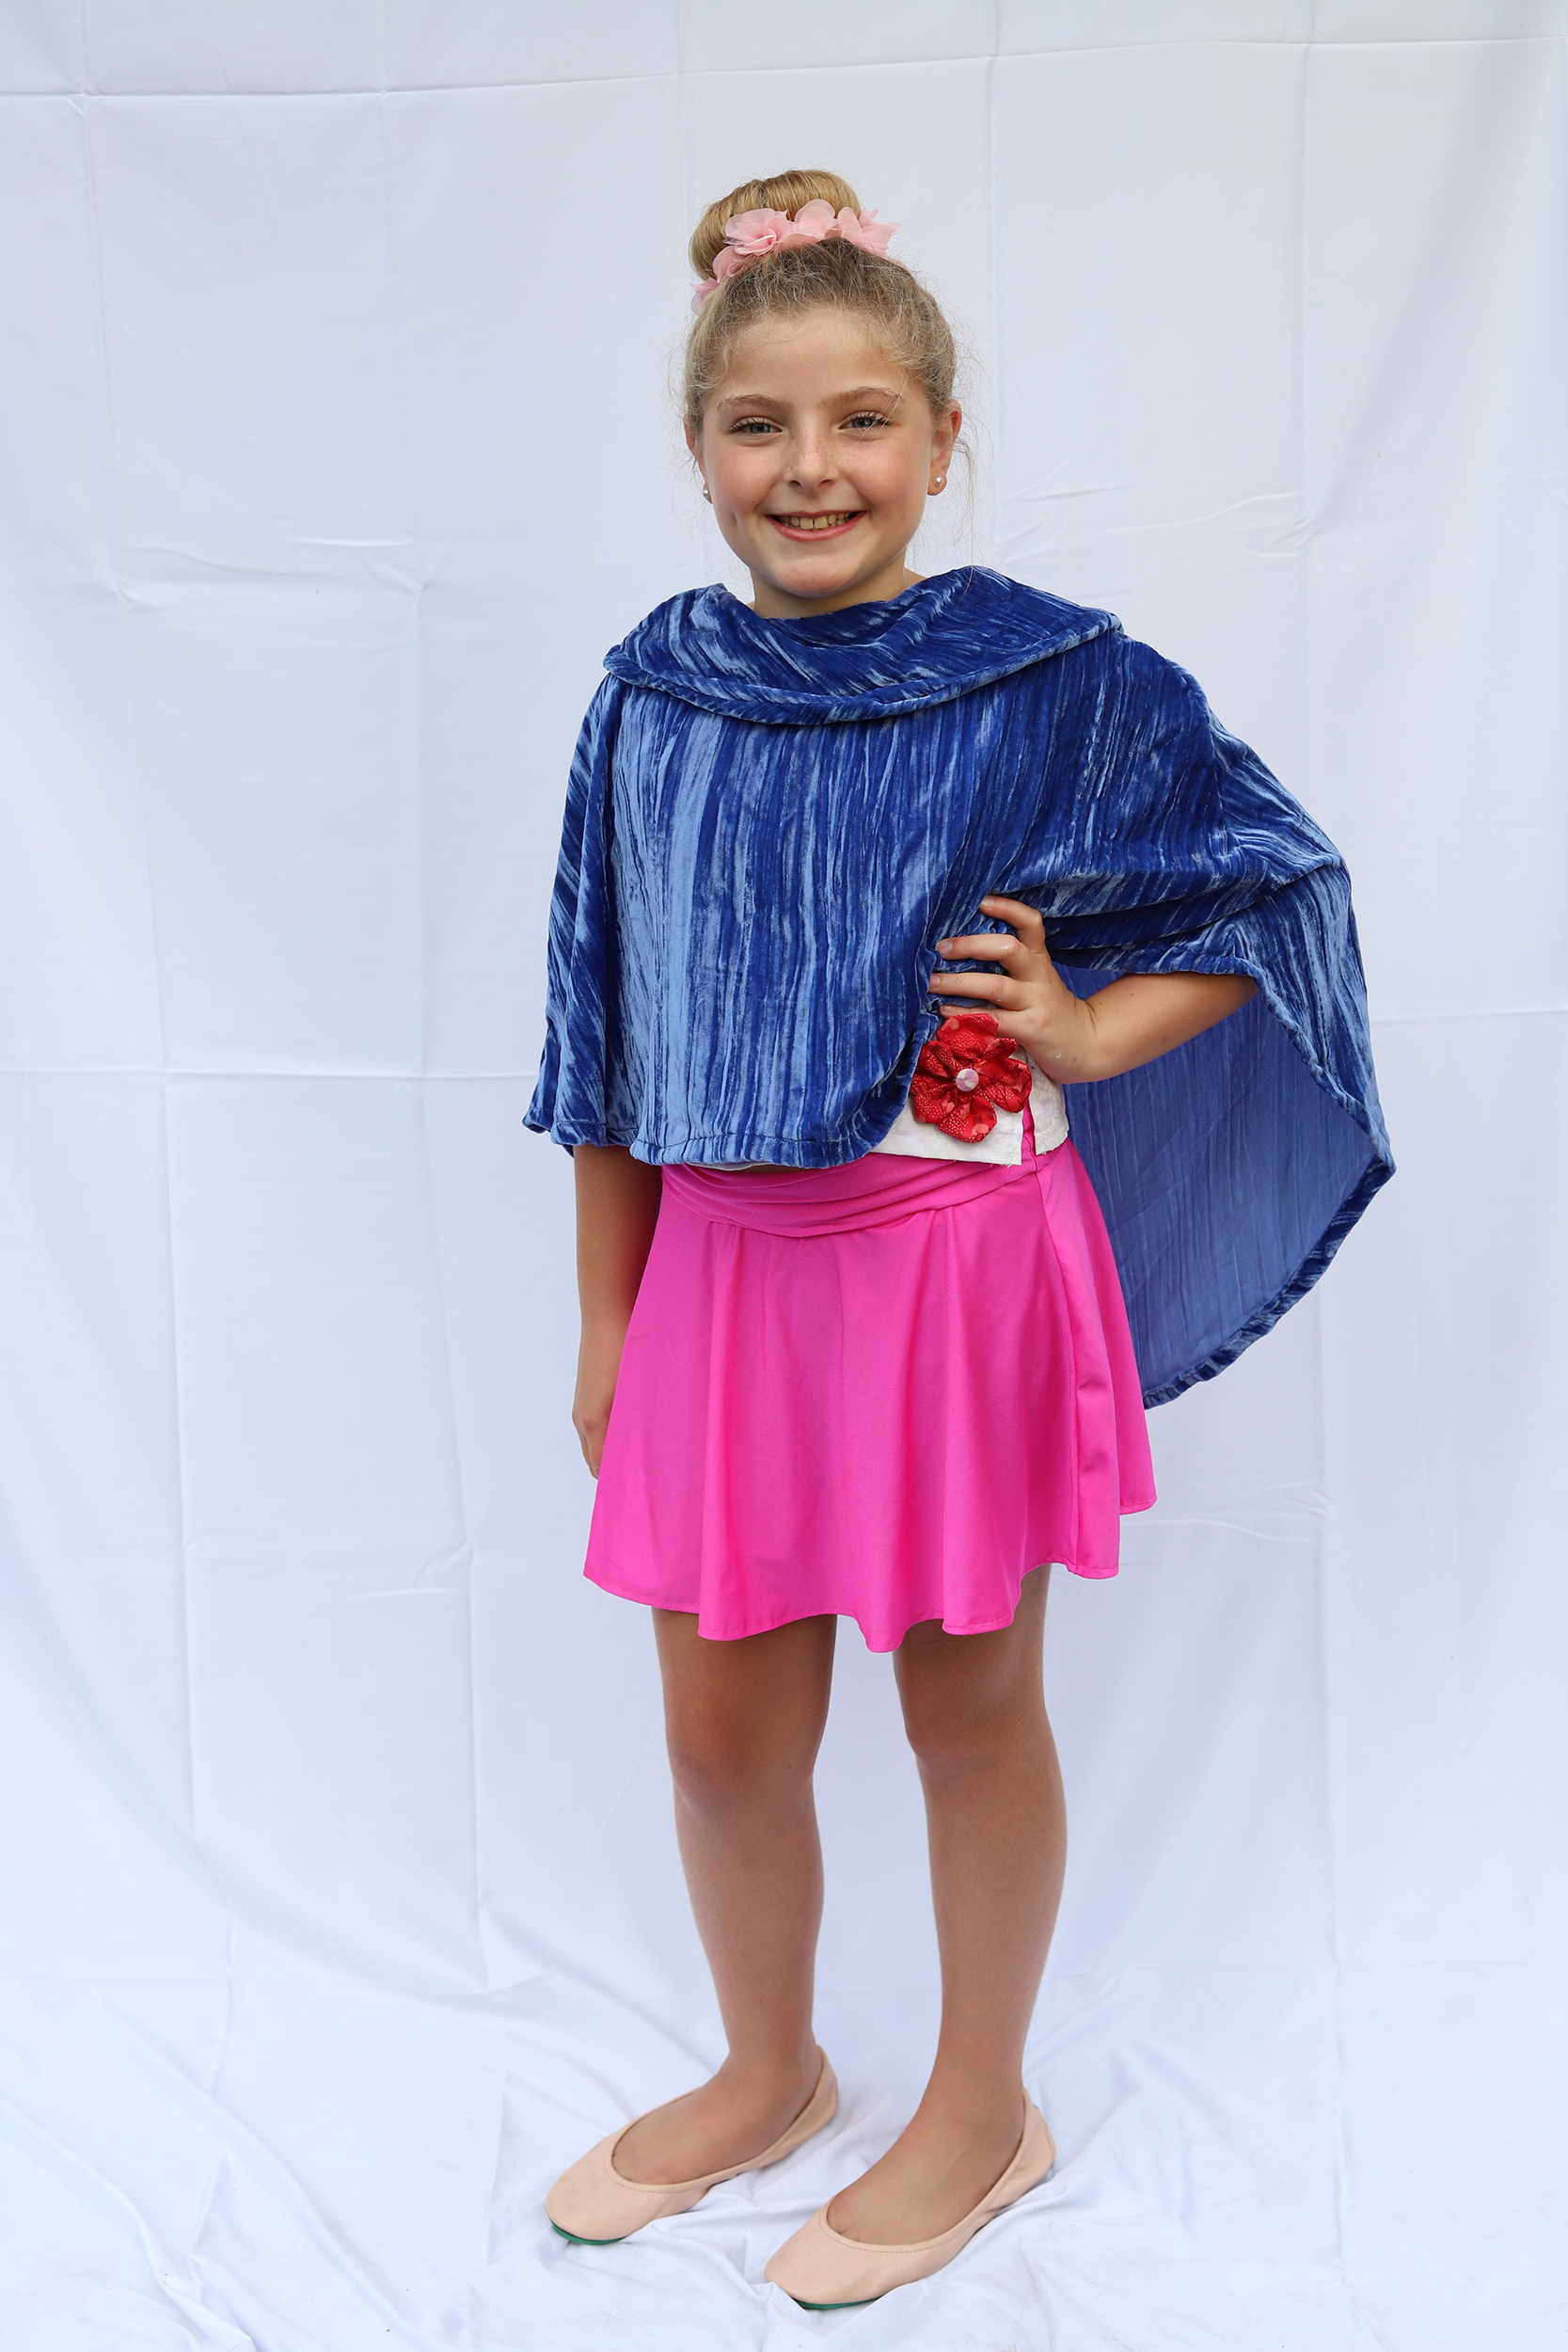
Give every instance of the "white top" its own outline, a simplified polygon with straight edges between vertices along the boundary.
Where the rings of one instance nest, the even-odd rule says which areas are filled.
[[[1017,1166],[1022,1162],[1023,1111],[997,1110],[995,1123],[988,1135],[975,1142],[959,1141],[936,1126],[916,1120],[907,1101],[889,1135],[872,1151],[897,1155]],[[1043,1154],[1056,1148],[1069,1137],[1069,1125],[1064,1092],[1027,1055],[1032,1074],[1029,1106],[1033,1120],[1036,1153]]]
[[[951,1136],[935,1125],[915,1120],[907,1100],[888,1136],[871,1152],[903,1156],[1017,1166],[1022,1164],[1023,1111],[1010,1112],[998,1107],[994,1125],[985,1137],[969,1143]],[[1029,1102],[1037,1155],[1049,1152],[1067,1140],[1069,1131],[1064,1092],[1022,1048],[1030,1064],[1032,1079]],[[773,1166],[767,1162],[712,1163],[717,1168],[736,1173]]]

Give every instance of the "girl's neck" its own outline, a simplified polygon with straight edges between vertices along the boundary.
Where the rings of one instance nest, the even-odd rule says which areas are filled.
[[[908,569],[901,552],[898,558],[864,580],[820,598],[804,598],[788,594],[752,572],[753,599],[749,609],[760,618],[803,618],[843,610],[861,603],[890,600],[921,581],[924,577]]]

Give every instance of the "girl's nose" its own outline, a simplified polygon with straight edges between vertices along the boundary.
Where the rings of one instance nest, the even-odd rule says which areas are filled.
[[[796,442],[792,473],[802,482],[818,483],[831,475],[833,469],[832,460],[826,445],[808,440]]]

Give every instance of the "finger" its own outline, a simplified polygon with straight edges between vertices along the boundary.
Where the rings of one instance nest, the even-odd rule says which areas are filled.
[[[1020,986],[1004,976],[981,974],[934,975],[929,984],[929,993],[941,997],[960,996],[979,1000],[1009,1009],[1022,1008],[1028,1001]]]
[[[1001,894],[990,894],[980,901],[981,912],[999,916],[1012,926],[1030,947],[1037,950],[1044,947],[1045,936],[1043,919],[1038,910],[1022,901]]]
[[[945,961],[965,958],[982,961],[996,961],[1018,950],[1021,943],[1010,931],[966,935],[938,942],[938,952]]]

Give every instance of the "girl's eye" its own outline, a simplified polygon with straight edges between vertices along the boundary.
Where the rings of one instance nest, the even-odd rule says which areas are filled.
[[[776,428],[769,421],[754,418],[737,421],[732,429],[736,433],[754,437],[773,432]]]
[[[876,412],[860,412],[846,421],[852,426],[863,426],[867,425],[879,427],[887,424],[890,421],[884,416]]]

